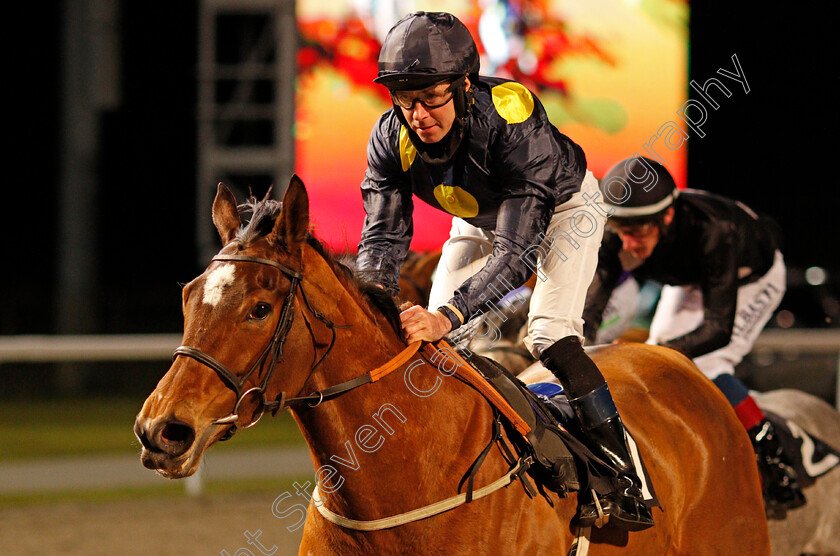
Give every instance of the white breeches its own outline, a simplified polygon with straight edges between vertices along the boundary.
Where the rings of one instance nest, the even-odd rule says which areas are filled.
[[[733,374],[735,366],[749,353],[763,328],[781,301],[786,289],[786,269],[781,252],[776,251],[774,263],[768,272],[757,281],[738,288],[736,313],[731,341],[725,346],[692,360],[708,378],[713,379],[722,374]],[[697,328],[703,321],[703,304],[702,293],[698,287],[665,285],[663,289],[651,325],[647,343],[656,344],[681,336]]]
[[[583,325],[582,314],[587,290],[593,278],[606,219],[604,209],[591,199],[600,199],[597,179],[588,170],[579,192],[556,208],[540,244],[530,247],[523,258],[538,277],[530,302],[526,345],[535,357],[559,339],[572,335],[583,338]],[[449,239],[444,243],[440,260],[430,294],[429,309],[433,310],[446,303],[461,284],[483,267],[492,251],[494,234],[471,225],[456,216],[453,220]]]

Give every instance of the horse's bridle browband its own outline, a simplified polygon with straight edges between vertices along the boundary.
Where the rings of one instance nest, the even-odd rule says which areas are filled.
[[[224,417],[214,420],[212,424],[231,425],[221,440],[227,440],[236,432],[239,408],[243,400],[250,395],[259,395],[263,411],[270,411],[273,416],[282,408],[297,405],[306,405],[314,407],[325,401],[333,399],[362,385],[374,382],[402,365],[419,350],[420,342],[415,342],[385,364],[361,376],[304,396],[287,399],[283,391],[273,401],[266,400],[266,389],[277,362],[283,360],[283,346],[293,321],[292,307],[296,293],[299,288],[306,308],[332,331],[332,338],[326,353],[310,368],[310,375],[323,361],[331,350],[336,340],[335,329],[348,327],[336,325],[325,316],[311,307],[301,283],[303,277],[302,273],[268,259],[244,255],[217,255],[211,260],[216,261],[251,262],[274,267],[290,278],[291,285],[273,336],[266,348],[248,372],[239,377],[218,360],[196,348],[182,345],[174,350],[173,359],[180,355],[192,358],[215,371],[220,378],[237,396],[233,412]],[[270,354],[271,360],[259,386],[244,390],[248,379],[256,373],[258,377]],[[243,428],[255,425],[257,418]]]

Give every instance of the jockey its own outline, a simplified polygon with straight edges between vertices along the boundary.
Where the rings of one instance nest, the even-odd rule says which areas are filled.
[[[576,521],[582,526],[592,525],[598,517],[597,503],[609,517],[609,523],[634,531],[654,525],[649,509],[645,505],[621,420],[603,375],[582,349],[584,298],[594,272],[606,213],[594,210],[585,217],[580,212],[598,193],[597,181],[587,169],[583,150],[551,124],[539,100],[521,84],[503,79],[479,76],[479,54],[467,28],[451,14],[416,12],[405,17],[390,30],[381,48],[377,81],[389,89],[393,105],[375,124],[368,145],[368,166],[361,188],[366,213],[356,266],[361,275],[397,295],[400,265],[406,256],[413,233],[413,196],[453,216],[450,238],[445,242],[430,297],[429,310],[418,305],[405,309],[400,317],[407,341],[436,341],[483,313],[505,295],[524,284],[532,274],[536,257],[540,275],[530,303],[528,348],[559,378],[594,449],[620,472],[613,491],[582,505]],[[570,238],[574,247],[561,254],[547,248],[556,233]]]
[[[728,399],[752,440],[762,478],[766,504],[792,508],[805,503],[795,472],[785,460],[773,427],[741,381],[734,376],[734,368],[751,349],[759,334],[781,301],[786,288],[786,270],[781,251],[781,231],[774,221],[739,202],[701,191],[677,189],[672,177],[664,166],[648,158],[635,157],[618,162],[601,180],[604,204],[612,210],[599,254],[598,268],[588,294],[584,313],[586,338],[593,338],[601,321],[606,304],[623,271],[629,270],[639,280],[651,279],[664,285],[650,328],[648,343],[671,347],[690,357],[703,373],[715,383]]]

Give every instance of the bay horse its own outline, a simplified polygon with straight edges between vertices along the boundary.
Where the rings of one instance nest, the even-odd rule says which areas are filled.
[[[520,481],[511,480],[511,467],[497,441],[508,434],[493,427],[494,410],[480,392],[417,355],[394,359],[407,350],[399,328],[397,306],[377,288],[361,285],[321,247],[309,232],[308,196],[301,180],[293,176],[281,204],[267,199],[253,204],[250,222],[242,227],[235,197],[221,183],[213,205],[213,220],[224,246],[204,272],[183,288],[184,335],[171,366],[145,402],[134,423],[143,465],[171,479],[194,474],[207,448],[257,420],[262,411],[289,408],[310,449],[318,489],[311,498],[300,548],[300,554],[540,555],[569,553],[578,533],[569,525],[577,507],[576,494],[529,497]],[[748,438],[722,395],[685,357],[667,348],[630,344],[606,347],[593,356],[609,382],[615,401],[643,456],[662,508],[654,508],[655,527],[630,534],[608,526],[592,530],[588,549],[598,555],[767,555],[769,544],[758,475]],[[474,477],[475,492],[500,482],[507,487],[412,522],[361,531],[354,524],[390,518],[458,497],[460,480],[487,446],[486,456]],[[326,518],[325,514],[348,519],[344,526]]]
[[[400,290],[399,296],[401,301],[424,306],[428,304],[433,274],[441,255],[441,249],[425,253],[418,253],[410,250],[400,270],[399,286]]]

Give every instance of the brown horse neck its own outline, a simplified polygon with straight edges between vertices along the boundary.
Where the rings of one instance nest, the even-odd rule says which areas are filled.
[[[459,481],[491,438],[492,408],[477,392],[453,377],[447,376],[421,357],[419,353],[379,381],[359,387],[339,397],[314,407],[295,407],[293,413],[310,448],[315,466],[315,479],[330,509],[356,519],[373,519],[407,511],[457,494]],[[312,273],[321,279],[304,279],[303,285],[312,308],[320,311],[338,325],[349,327],[337,329],[334,346],[300,393],[305,395],[363,375],[387,362],[405,349],[406,345],[388,323],[342,280],[336,278],[340,285],[326,281],[325,263],[304,256],[304,277]],[[488,484],[502,475],[508,468],[495,449],[477,476],[476,486]],[[310,318],[310,326],[321,344],[330,332]]]
[[[492,409],[476,392],[454,378],[441,376],[436,368],[423,361],[418,355],[406,365],[377,382],[366,385],[317,407],[294,409],[294,415],[311,450],[315,467],[315,477],[328,508],[354,519],[375,519],[398,514],[457,495],[459,481],[491,438]],[[494,448],[476,479],[476,487],[488,484],[502,475],[507,468]]]
[[[306,385],[315,391],[358,376],[382,364],[405,348],[405,343],[382,315],[375,311],[353,285],[338,277],[323,258],[312,250],[304,250],[302,260],[303,279],[300,289],[311,309],[322,313],[336,325],[334,344],[332,340],[333,332],[315,318],[305,306],[301,308],[302,317],[306,320],[314,341],[323,346],[333,345],[318,372],[313,374]]]

